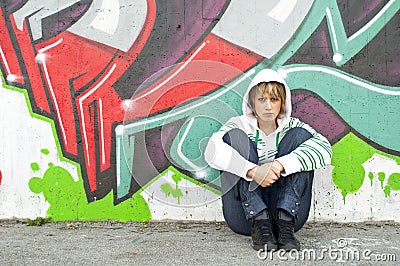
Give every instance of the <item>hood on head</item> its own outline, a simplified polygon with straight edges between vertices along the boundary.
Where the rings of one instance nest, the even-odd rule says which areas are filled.
[[[242,108],[243,113],[250,121],[254,121],[255,119],[253,112],[249,104],[248,100],[250,89],[254,86],[262,82],[268,82],[275,81],[283,84],[285,88],[286,92],[286,113],[280,118],[278,118],[278,125],[279,125],[278,129],[284,126],[289,119],[291,115],[292,108],[291,103],[291,95],[290,90],[287,85],[283,77],[277,72],[271,69],[263,69],[254,77],[249,86],[244,96]]]

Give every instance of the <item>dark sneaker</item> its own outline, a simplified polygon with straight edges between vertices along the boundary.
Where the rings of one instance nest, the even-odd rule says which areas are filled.
[[[279,249],[283,249],[287,251],[294,250],[300,250],[300,243],[296,238],[294,234],[294,231],[295,223],[294,219],[290,221],[279,219],[277,219],[276,222],[277,235],[278,237],[277,244]]]
[[[252,222],[251,233],[252,241],[252,245],[255,250],[262,250],[271,251],[272,249],[277,250],[277,242],[275,236],[273,235],[272,228],[271,220],[269,219],[261,219],[257,220],[253,219]]]

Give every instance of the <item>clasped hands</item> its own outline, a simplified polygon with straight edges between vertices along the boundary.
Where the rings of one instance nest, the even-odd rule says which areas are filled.
[[[247,176],[251,178],[258,184],[263,187],[266,187],[271,185],[277,181],[280,177],[282,172],[284,171],[284,167],[283,166],[279,161],[275,160],[275,161],[262,164],[262,165],[254,167],[247,172]]]

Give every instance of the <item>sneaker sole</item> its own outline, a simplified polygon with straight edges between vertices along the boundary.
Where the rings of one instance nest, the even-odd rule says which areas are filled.
[[[278,249],[277,245],[259,245],[252,243],[252,245],[253,249],[257,251],[261,250],[265,250],[265,246],[267,246],[267,250],[266,251],[278,250]]]
[[[295,245],[297,246],[290,245],[292,246],[279,246],[279,250],[284,249],[282,250],[288,251],[295,250],[300,251],[300,245]]]

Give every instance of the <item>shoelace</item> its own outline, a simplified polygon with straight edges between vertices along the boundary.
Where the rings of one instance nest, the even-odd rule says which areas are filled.
[[[261,222],[261,221],[257,223],[257,224],[259,228],[260,234],[263,237],[273,237],[271,228],[272,229],[270,221],[265,221]]]
[[[294,227],[294,223],[290,221],[280,220],[278,220],[277,223],[278,223],[279,231],[279,235],[282,240],[286,240],[290,239],[290,240],[294,239],[294,233],[293,229]]]

